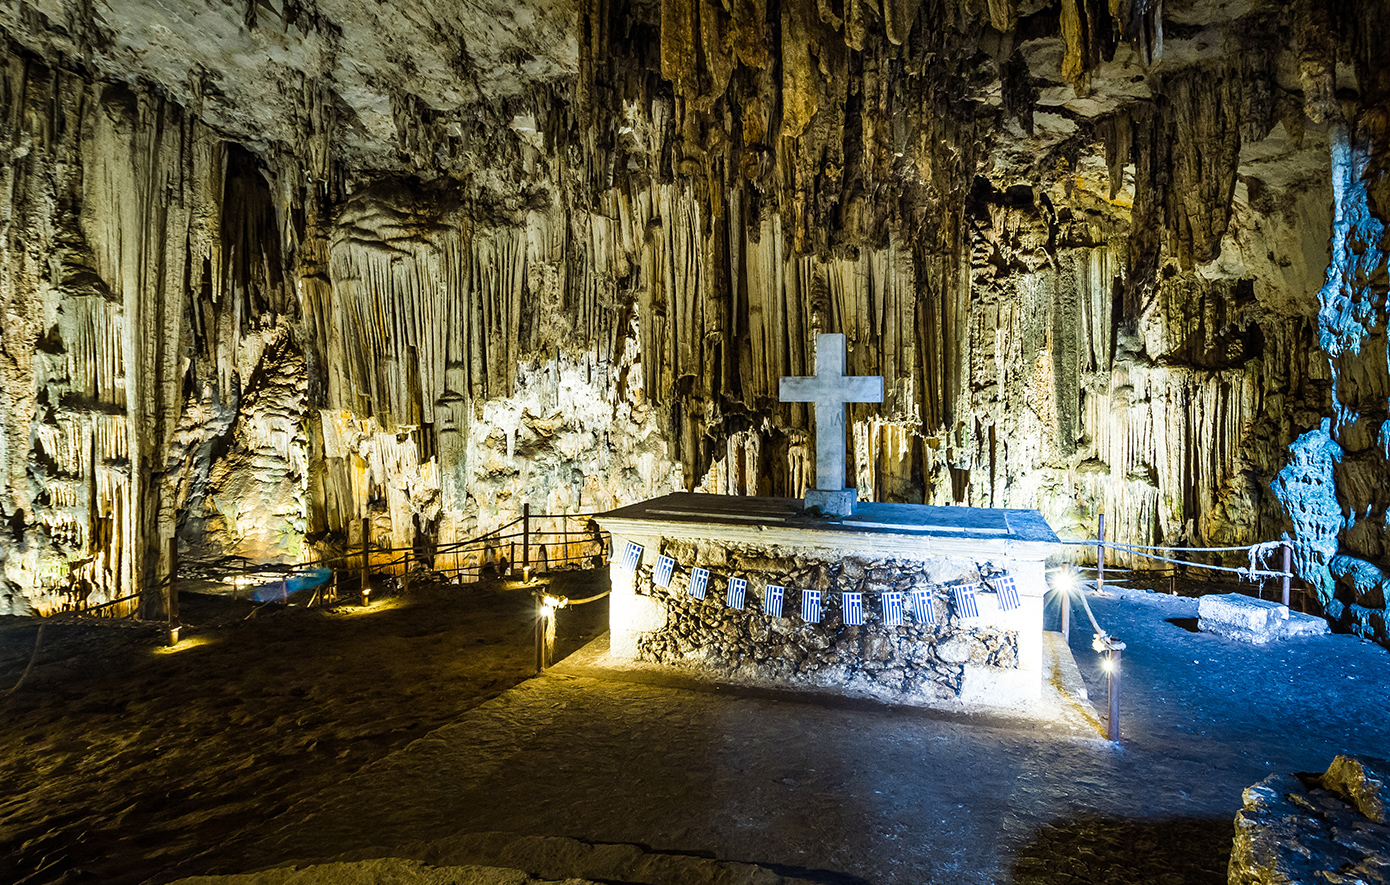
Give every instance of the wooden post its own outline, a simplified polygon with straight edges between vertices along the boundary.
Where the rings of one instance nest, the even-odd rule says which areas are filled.
[[[404,569],[401,582],[401,588],[403,593],[408,592],[409,588],[410,572],[410,560],[411,550],[407,548],[404,552]]]
[[[176,584],[178,564],[178,543],[176,537],[169,540],[169,567],[167,579],[166,608],[168,619],[168,641],[171,646],[178,644],[181,627],[179,612],[178,589]]]
[[[1287,533],[1283,533],[1282,542],[1282,568],[1283,574],[1282,579],[1282,603],[1286,608],[1290,606],[1292,563],[1292,542]]]
[[[287,575],[282,575],[282,604],[287,604],[288,593],[287,584]]]
[[[1098,592],[1103,591],[1104,584],[1105,536],[1105,523],[1103,510],[1098,515],[1097,572],[1097,588]]]
[[[363,605],[367,605],[370,593],[369,576],[369,519],[365,517],[361,519],[361,540],[362,546],[361,581],[360,598]]]
[[[530,508],[529,503],[524,503],[522,512],[523,534],[522,575],[527,576],[530,564],[529,547],[530,523]]]
[[[1106,651],[1107,658],[1109,705],[1107,728],[1107,736],[1110,741],[1116,742],[1120,740],[1119,716],[1120,706],[1121,678],[1121,659],[1122,653],[1119,648],[1111,648]]]

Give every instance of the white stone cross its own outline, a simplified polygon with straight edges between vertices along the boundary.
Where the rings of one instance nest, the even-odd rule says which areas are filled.
[[[849,376],[845,374],[847,342],[843,334],[817,334],[815,353],[815,375],[781,377],[778,398],[783,402],[808,402],[814,404],[815,418],[816,454],[814,470],[816,490],[839,491],[845,488],[846,422],[846,404],[857,402],[882,403],[884,395],[884,380],[882,376]]]

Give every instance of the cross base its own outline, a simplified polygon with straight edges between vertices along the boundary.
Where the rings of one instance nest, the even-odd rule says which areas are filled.
[[[857,500],[857,491],[854,487],[836,490],[828,490],[814,489],[806,491],[805,502],[806,509],[819,508],[820,512],[826,515],[841,516],[849,516],[854,513]]]

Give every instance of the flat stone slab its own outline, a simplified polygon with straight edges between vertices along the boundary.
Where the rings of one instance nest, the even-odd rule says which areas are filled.
[[[724,540],[798,545],[842,547],[864,553],[900,553],[905,547],[930,549],[934,555],[977,554],[982,556],[1009,555],[1019,558],[1045,558],[1058,552],[1059,538],[1037,510],[858,502],[850,516],[817,516],[806,512],[803,499],[733,496],[679,492],[613,510],[596,518],[606,530],[641,534],[643,529],[680,537],[716,537]]]
[[[1322,635],[1331,631],[1327,623],[1319,618],[1291,611],[1281,603],[1249,597],[1241,594],[1213,594],[1200,597],[1198,609],[1200,630],[1232,639],[1258,644],[1300,636]]]

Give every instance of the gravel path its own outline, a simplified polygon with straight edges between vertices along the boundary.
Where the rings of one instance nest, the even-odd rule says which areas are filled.
[[[781,873],[829,882],[915,883],[1223,882],[1240,790],[1272,772],[1322,770],[1338,751],[1385,756],[1390,737],[1384,690],[1390,683],[1390,653],[1349,636],[1317,637],[1256,648],[1192,632],[1195,600],[1127,592],[1091,601],[1102,626],[1129,643],[1125,664],[1124,744],[1117,748],[1068,724],[948,715],[855,702],[695,684],[687,680],[580,667],[528,681],[291,810],[258,838],[203,859],[206,866],[230,872],[283,861],[376,854],[468,863],[459,836],[487,831],[642,844],[653,849],[770,865]],[[1076,629],[1071,644],[1098,706],[1104,706],[1104,682],[1086,632]]]

